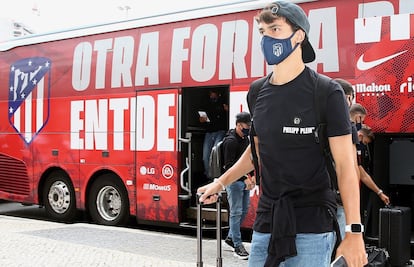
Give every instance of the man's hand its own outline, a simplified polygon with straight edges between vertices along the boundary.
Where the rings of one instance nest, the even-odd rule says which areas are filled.
[[[339,246],[336,252],[336,259],[339,255],[343,255],[349,267],[362,267],[368,263],[367,256],[363,239],[362,233],[355,234],[351,233],[347,233],[344,239]]]
[[[389,197],[381,191],[381,193],[379,195],[380,199],[386,204],[384,205],[389,205],[390,203]]]
[[[219,183],[215,182],[213,182],[198,188],[197,193],[201,195],[199,199],[199,201],[200,203],[209,204],[217,202],[218,196],[218,192],[220,192],[222,188],[222,187]]]
[[[202,116],[201,117],[200,115],[199,120],[201,123],[206,123],[208,121],[208,117]]]
[[[252,176],[248,174],[248,175],[245,176],[247,177],[244,181],[244,182],[246,185],[246,190],[251,190],[255,188],[256,184],[255,180],[255,176]]]

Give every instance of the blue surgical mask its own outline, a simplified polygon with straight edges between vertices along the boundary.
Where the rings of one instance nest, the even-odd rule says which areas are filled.
[[[248,128],[242,128],[242,130],[241,130],[244,136],[248,136],[250,131],[250,129]]]
[[[262,37],[261,44],[263,54],[266,60],[269,65],[277,65],[285,59],[298,47],[299,43],[297,43],[293,48],[291,43],[291,39],[295,33],[294,31],[290,37],[283,39],[279,39],[267,36],[266,35]]]

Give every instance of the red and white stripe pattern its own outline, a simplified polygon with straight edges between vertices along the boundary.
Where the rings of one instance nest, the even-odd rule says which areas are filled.
[[[11,68],[10,77],[9,108],[9,121],[22,138],[27,144],[31,143],[36,135],[39,133],[46,123],[48,118],[49,112],[50,65],[49,60],[44,58],[28,58],[16,62]]]

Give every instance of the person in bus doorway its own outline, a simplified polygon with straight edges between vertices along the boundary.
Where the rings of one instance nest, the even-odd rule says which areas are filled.
[[[296,267],[301,266],[314,267],[329,266],[336,239],[334,225],[337,224],[335,215],[336,201],[330,186],[330,181],[324,158],[311,130],[316,128],[313,92],[316,85],[318,74],[304,64],[315,60],[315,53],[308,39],[310,27],[306,14],[298,5],[287,1],[276,1],[265,7],[256,17],[259,30],[262,35],[261,45],[264,56],[273,71],[260,89],[256,98],[248,94],[247,99],[250,108],[255,100],[255,107],[249,110],[253,117],[251,129],[260,165],[260,181],[261,191],[254,224],[249,261],[249,267],[268,266]],[[338,83],[331,81],[329,85],[329,91],[327,103],[327,130],[330,148],[334,159],[347,222],[349,230],[335,252],[336,256],[342,255],[350,267],[363,267],[367,262],[360,212],[359,181],[354,163],[349,112],[343,92]],[[254,168],[251,156],[251,147],[249,146],[239,160],[214,182],[198,188],[201,202],[212,203],[217,200],[217,195],[223,188]]]
[[[378,187],[369,174],[367,173],[362,165],[361,158],[361,152],[364,146],[361,142],[365,142],[367,144],[373,140],[373,136],[372,132],[367,132],[365,128],[363,131],[365,133],[360,132],[362,123],[367,114],[366,109],[361,105],[357,103],[353,104],[354,98],[354,91],[351,83],[346,80],[339,78],[333,79],[340,84],[344,92],[349,108],[352,131],[352,138],[354,153],[354,159],[355,167],[361,182],[379,195],[386,205],[390,203],[388,197]],[[337,191],[337,218],[340,229],[341,238],[345,238],[345,233],[346,221],[345,214],[339,191]],[[370,137],[362,137],[369,133]],[[359,132],[357,128],[360,128]]]
[[[208,95],[208,101],[205,101],[205,105],[200,109],[199,114],[199,120],[203,125],[206,131],[203,144],[203,163],[205,172],[205,176],[209,179],[212,179],[209,176],[209,159],[212,147],[214,146],[223,139],[227,130],[228,120],[228,105],[225,101],[221,95],[218,90],[210,89]]]
[[[228,185],[226,189],[230,212],[229,219],[229,232],[224,242],[234,250],[234,255],[240,259],[248,259],[249,255],[242,242],[241,231],[241,226],[247,214],[250,201],[250,190],[255,187],[255,179],[253,171],[248,174],[241,177],[236,181]],[[233,166],[235,163],[241,156],[249,144],[249,138],[248,138],[251,122],[251,115],[247,112],[241,112],[236,115],[235,128],[228,131],[223,140],[224,170],[226,170]]]

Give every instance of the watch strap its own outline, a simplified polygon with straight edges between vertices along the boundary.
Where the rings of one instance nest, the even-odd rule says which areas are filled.
[[[355,224],[350,224],[345,226],[345,232],[356,233],[363,233],[364,231],[364,225],[363,225],[359,223]]]

